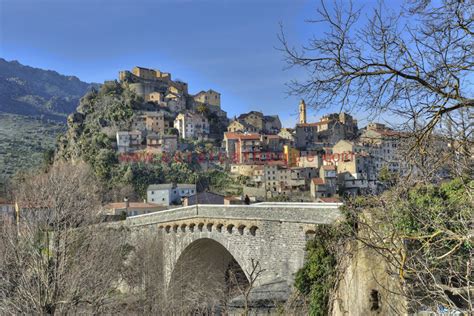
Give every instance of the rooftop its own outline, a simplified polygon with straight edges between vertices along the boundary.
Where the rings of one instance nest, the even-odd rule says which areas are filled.
[[[147,190],[163,190],[175,188],[184,189],[188,188],[195,189],[197,185],[193,184],[178,184],[168,183],[166,184],[153,184],[148,186]]]
[[[320,178],[313,178],[312,180],[313,184],[318,185],[324,185],[325,183],[324,179]]]
[[[254,134],[246,134],[234,132],[227,132],[223,134],[226,139],[260,139],[260,134],[252,133]]]

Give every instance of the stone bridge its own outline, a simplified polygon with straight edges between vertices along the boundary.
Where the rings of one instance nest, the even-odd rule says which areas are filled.
[[[248,205],[197,205],[130,217],[126,221],[132,232],[148,231],[160,233],[163,237],[164,280],[168,290],[174,284],[191,281],[202,285],[211,283],[211,279],[223,284],[226,282],[226,272],[231,266],[245,275],[244,282],[248,282],[253,268],[252,261],[258,262],[263,272],[256,281],[255,288],[271,294],[275,300],[286,300],[294,280],[295,273],[303,266],[306,240],[314,234],[315,225],[332,223],[340,219],[339,203],[267,203]]]

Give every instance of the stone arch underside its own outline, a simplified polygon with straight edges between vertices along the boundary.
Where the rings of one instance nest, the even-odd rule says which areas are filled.
[[[197,309],[207,307],[212,309],[222,305],[237,295],[238,287],[243,288],[248,285],[248,280],[241,266],[228,249],[216,240],[209,238],[201,238],[192,242],[182,251],[173,267],[170,278],[167,291],[167,300],[179,303],[184,310],[190,306]]]

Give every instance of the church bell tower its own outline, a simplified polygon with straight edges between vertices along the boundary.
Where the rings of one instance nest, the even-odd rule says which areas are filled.
[[[306,105],[304,99],[302,99],[299,105],[299,123],[302,124],[306,124]]]

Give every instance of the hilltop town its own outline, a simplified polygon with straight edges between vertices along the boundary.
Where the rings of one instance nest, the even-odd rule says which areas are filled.
[[[401,3],[330,1],[252,1],[100,1],[79,1],[29,1],[3,1],[0,74],[0,315],[326,315],[331,316],[474,315],[473,250],[474,169],[473,138],[474,2],[454,0],[433,1],[412,0]]]
[[[143,102],[133,113],[128,123],[116,130],[114,147],[122,164],[133,162],[151,162],[153,156],[183,158],[199,145],[208,150],[200,152],[199,163],[207,169],[217,168],[230,173],[232,177],[241,179],[242,189],[240,196],[220,196],[215,192],[205,192],[200,201],[212,200],[214,204],[225,200],[229,203],[243,203],[246,196],[253,201],[300,201],[337,202],[348,196],[380,193],[386,186],[385,182],[391,176],[403,174],[407,172],[400,155],[404,134],[374,121],[363,127],[358,126],[358,121],[346,112],[325,114],[316,122],[309,122],[307,118],[307,106],[303,100],[298,104],[299,120],[295,126],[283,127],[278,115],[274,113],[267,114],[257,111],[251,111],[229,119],[221,106],[221,94],[211,88],[191,95],[187,83],[180,80],[173,80],[170,73],[135,66],[131,71],[119,71],[118,83],[134,92]],[[155,186],[159,183],[148,183],[147,204],[166,206],[183,203],[185,198],[197,199],[198,190],[195,184],[173,183]],[[150,193],[164,189],[168,197],[181,188],[186,188],[186,192],[171,199],[153,198]]]

